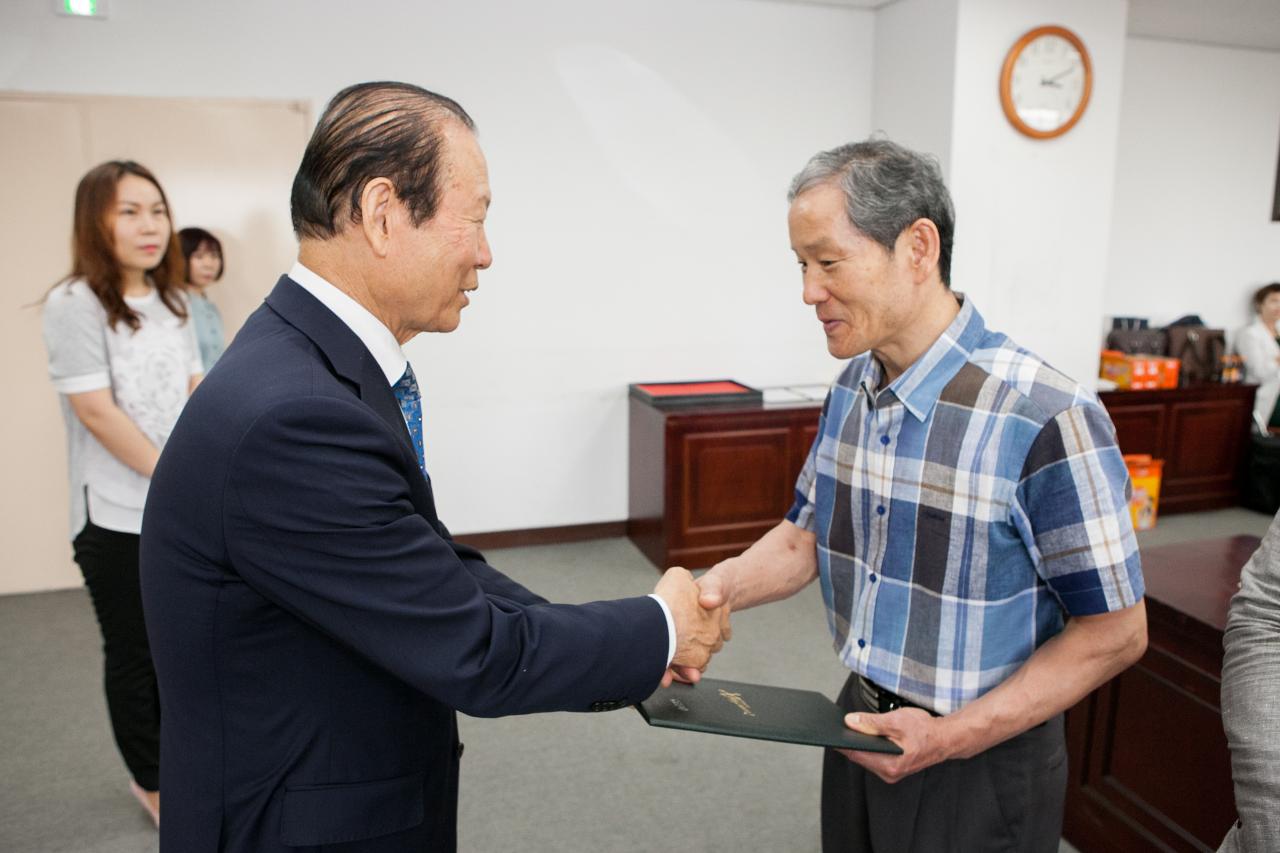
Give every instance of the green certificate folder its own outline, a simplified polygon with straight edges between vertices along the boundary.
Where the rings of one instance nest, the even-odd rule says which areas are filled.
[[[901,749],[887,738],[854,732],[843,725],[844,712],[833,702],[818,692],[704,678],[698,685],[673,684],[656,692],[637,707],[647,722],[653,726],[756,739],[893,754],[901,754]]]

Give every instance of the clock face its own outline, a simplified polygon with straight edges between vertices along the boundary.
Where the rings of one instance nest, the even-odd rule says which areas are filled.
[[[1002,97],[1006,113],[1014,126],[1028,135],[1042,138],[1060,135],[1078,120],[1087,103],[1091,88],[1091,68],[1084,46],[1075,35],[1059,27],[1045,27],[1027,34],[1010,53],[1002,81]]]

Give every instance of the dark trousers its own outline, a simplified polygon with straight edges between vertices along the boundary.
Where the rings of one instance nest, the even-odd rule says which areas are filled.
[[[824,753],[821,811],[823,853],[983,853],[988,850],[1015,853],[1055,853],[1059,848],[1067,774],[1063,719],[1062,714],[971,759],[949,761],[927,768],[891,786],[831,749]],[[873,711],[861,700],[856,674],[847,681],[837,702],[846,711]]]
[[[105,691],[109,715],[116,743],[131,774],[139,786],[152,792],[159,789],[159,745],[160,711],[157,683],[144,622],[139,579],[139,535],[106,530],[89,522],[73,541],[74,557],[85,579],[103,638]]]

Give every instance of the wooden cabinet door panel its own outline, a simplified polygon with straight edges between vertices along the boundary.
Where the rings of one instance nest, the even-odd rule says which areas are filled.
[[[1192,837],[1174,848],[1192,850],[1216,850],[1234,815],[1233,791],[1228,750],[1218,708],[1163,676],[1143,661],[1117,678],[1117,695],[1112,726],[1114,736],[1104,772],[1113,798],[1125,798],[1131,812],[1154,831],[1171,823]],[[1196,693],[1217,692],[1216,683],[1202,684]],[[1181,674],[1181,679],[1198,676],[1191,672]],[[1199,673],[1199,682],[1212,680]]]
[[[1226,407],[1214,402],[1174,403],[1170,410],[1170,419],[1176,440],[1169,449],[1169,457],[1165,463],[1173,470],[1165,475],[1173,484],[1180,479],[1215,479],[1230,483],[1235,481],[1240,457],[1241,427],[1239,409]]]
[[[1085,699],[1068,713],[1067,724],[1071,774],[1064,834],[1076,847],[1089,853],[1158,853],[1215,851],[1235,815],[1229,757],[1218,706],[1205,698],[1218,693],[1218,680],[1155,648],[1136,665]]]
[[[1166,407],[1161,405],[1127,405],[1122,407],[1114,407],[1108,411],[1116,429],[1118,446],[1123,454],[1149,454],[1157,458],[1162,457],[1165,451],[1166,421]]]
[[[765,530],[777,523],[789,506],[786,500],[792,459],[790,430],[785,427],[699,433],[684,436],[682,440],[684,478],[680,504],[682,508],[679,535],[682,545],[690,546],[721,541],[732,531],[761,528]]]

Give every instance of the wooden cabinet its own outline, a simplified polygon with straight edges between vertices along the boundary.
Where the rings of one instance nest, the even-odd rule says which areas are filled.
[[[1149,643],[1147,652],[1137,664],[1090,694],[1067,713],[1066,726],[1070,769],[1063,835],[1083,853],[1134,853],[1215,850],[1235,818],[1230,758],[1219,707],[1224,634],[1229,601],[1237,587],[1241,569],[1258,545],[1256,536],[1235,537],[1151,548],[1143,552],[1147,597]]]
[[[1149,454],[1164,461],[1159,507],[1162,514],[1236,506],[1239,502],[1242,471],[1249,444],[1250,423],[1256,385],[1206,385],[1167,390],[1106,392],[1099,395],[1114,423],[1121,452],[1128,454]]]
[[[754,403],[665,408],[632,397],[629,401],[629,502],[627,534],[655,565],[701,568],[742,551],[781,519],[792,503],[795,480],[816,434],[820,404],[776,407]],[[1164,460],[1159,512],[1170,513],[1238,505],[1255,386],[1205,385],[1174,390],[1103,393],[1101,397],[1116,427],[1120,447],[1123,453],[1147,453]]]
[[[629,401],[629,505],[627,535],[659,569],[674,565],[701,569],[742,551],[781,520],[792,504],[795,481],[817,432],[820,404],[780,407],[726,405],[663,409],[634,398]]]

